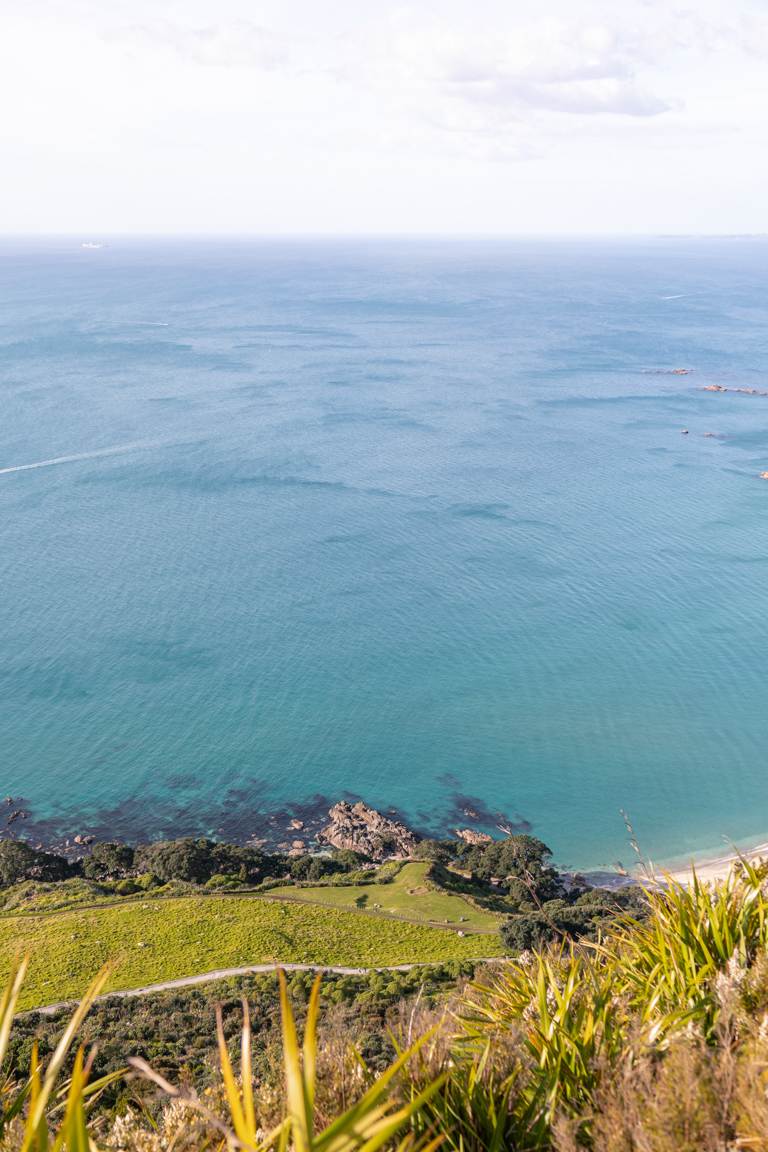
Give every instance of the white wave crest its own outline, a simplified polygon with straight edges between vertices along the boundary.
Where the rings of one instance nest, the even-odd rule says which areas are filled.
[[[120,454],[135,450],[152,446],[152,442],[135,442],[102,449],[72,454],[30,463],[22,464],[0,468],[0,475],[53,466]]]

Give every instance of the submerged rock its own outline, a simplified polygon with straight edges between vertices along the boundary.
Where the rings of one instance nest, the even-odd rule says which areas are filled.
[[[701,390],[711,392],[724,393],[729,392],[741,394],[765,397],[768,396],[768,390],[764,390],[751,387],[728,387],[717,384],[711,384],[703,387]]]
[[[420,838],[404,824],[386,816],[362,802],[351,804],[342,800],[329,810],[330,823],[317,835],[318,843],[327,844],[338,849],[350,849],[361,853],[375,860],[390,858],[404,859],[412,855]]]

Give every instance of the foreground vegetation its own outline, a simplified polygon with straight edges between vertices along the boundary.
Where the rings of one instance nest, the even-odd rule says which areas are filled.
[[[124,1068],[127,1053],[144,1058],[168,1079],[192,1081],[198,1090],[208,1089],[216,1080],[217,1039],[212,1028],[217,1006],[221,1009],[225,1035],[229,1043],[237,1042],[242,1024],[242,999],[248,1001],[253,1037],[252,1054],[255,1073],[263,1083],[272,1074],[280,1048],[280,1022],[277,972],[273,972],[233,977],[129,998],[106,997],[93,1005],[79,1030],[79,1038],[94,1052],[93,1075],[99,1077]],[[329,972],[322,976],[322,1039],[332,1034],[355,1046],[369,1066],[379,1071],[397,1055],[391,1036],[399,1031],[402,1016],[418,998],[420,1008],[446,1003],[447,997],[479,971],[479,965],[454,962],[450,964],[342,975]],[[62,1008],[52,1013],[27,1012],[16,1019],[11,1039],[10,1055],[16,1067],[28,1066],[33,1044],[37,1044],[41,1060],[51,1057],[72,1008]],[[285,973],[290,996],[299,1016],[304,1016],[315,977],[311,971],[292,970]],[[121,1080],[101,1097],[112,1109],[131,1097],[130,1086]]]
[[[726,883],[649,891],[647,917],[619,922],[596,944],[561,944],[503,964],[454,992],[450,1001],[417,996],[392,1019],[395,1060],[385,1052],[367,1063],[356,1046],[357,1032],[320,1007],[318,993],[298,997],[300,1024],[285,982],[281,989],[281,1051],[266,1059],[259,1049],[259,1005],[244,1004],[239,1044],[232,1044],[233,1014],[219,1018],[215,1077],[199,1094],[174,1076],[172,1083],[133,1055],[137,1048],[127,1041],[125,1055],[133,1077],[117,1117],[87,1095],[85,1055],[71,1056],[74,1026],[42,1068],[34,1048],[16,1047],[16,1064],[0,1082],[0,1140],[8,1150],[67,1146],[71,1152],[87,1149],[87,1127],[96,1146],[151,1152],[219,1147],[339,1152],[385,1147],[532,1152],[573,1152],[582,1146],[604,1152],[733,1152],[737,1149],[768,1149],[768,869],[744,864]],[[6,1053],[17,983],[0,1012],[0,1061]],[[115,1086],[95,1082],[104,1102]]]

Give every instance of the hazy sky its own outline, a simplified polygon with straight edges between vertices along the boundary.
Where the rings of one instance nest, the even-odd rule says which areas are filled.
[[[768,232],[768,0],[468,0],[159,0],[0,0],[0,232],[75,232],[90,236],[119,232]]]

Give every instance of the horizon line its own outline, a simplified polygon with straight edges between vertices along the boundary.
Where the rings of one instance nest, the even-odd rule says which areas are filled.
[[[581,240],[716,239],[768,239],[768,231],[750,232],[729,232],[719,231],[679,232],[652,231],[644,232],[591,232],[585,231],[509,232],[489,231],[485,232],[395,231],[363,231],[347,232],[298,230],[261,232],[251,231],[163,231],[153,230],[105,231],[68,230],[47,232],[37,231],[0,232],[0,240],[28,240],[73,239],[87,242],[96,240],[167,239],[246,240],[375,240],[408,239],[463,240]]]

